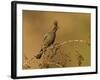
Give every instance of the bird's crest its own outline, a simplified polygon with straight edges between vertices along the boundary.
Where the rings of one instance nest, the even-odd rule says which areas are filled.
[[[56,21],[54,21],[54,25],[53,30],[54,32],[57,31],[58,27],[58,22]]]
[[[58,22],[56,21],[54,21],[54,25],[57,26],[58,26]]]

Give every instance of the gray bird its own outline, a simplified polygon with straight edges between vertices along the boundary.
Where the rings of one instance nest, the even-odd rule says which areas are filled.
[[[47,48],[51,46],[54,42],[56,37],[56,32],[58,29],[58,24],[56,20],[54,23],[53,29],[49,32],[45,34],[47,35],[44,36],[43,44],[43,48],[40,50],[39,54],[36,55],[36,58],[39,59],[41,58],[43,54],[46,50]]]

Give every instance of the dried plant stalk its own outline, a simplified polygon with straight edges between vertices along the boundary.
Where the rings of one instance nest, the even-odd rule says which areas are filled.
[[[43,52],[43,54],[41,58],[42,59],[35,59],[37,58],[35,56],[31,56],[33,57],[29,59],[26,57],[26,61],[24,62],[23,67],[25,69],[32,68],[32,66],[30,66],[30,64],[37,60],[39,63],[36,64],[38,64],[38,68],[48,68],[63,67],[67,67],[67,64],[66,66],[68,60],[71,64],[71,56],[69,56],[69,54],[63,52],[62,49],[65,45],[69,45],[67,43],[79,42],[78,41],[81,43],[83,42],[86,43],[82,40],[69,40],[64,42],[59,43],[55,43],[51,45],[51,46],[47,48],[45,52]],[[82,66],[82,64],[84,60],[84,58],[77,48],[73,47],[75,48],[73,48],[74,50],[77,54],[78,66]],[[66,54],[66,58],[64,58],[65,56]],[[74,53],[73,55],[75,55]]]

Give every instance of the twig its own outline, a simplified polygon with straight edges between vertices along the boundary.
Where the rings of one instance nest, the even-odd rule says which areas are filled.
[[[48,62],[44,63],[46,67],[48,64],[49,66],[53,64],[59,67],[64,67],[62,65],[52,62]]]

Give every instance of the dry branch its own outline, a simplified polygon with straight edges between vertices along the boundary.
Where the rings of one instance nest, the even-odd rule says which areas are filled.
[[[63,48],[62,47],[64,47],[64,45],[66,45],[68,43],[78,42],[79,41],[80,43],[85,42],[83,40],[68,40],[69,41],[61,42],[61,43],[54,43],[54,44],[47,48],[47,50],[43,53],[43,55],[41,59],[36,59],[36,57],[35,56],[33,56],[29,59],[27,57],[24,58],[27,60],[24,63],[23,66],[24,68],[27,69],[27,68],[31,68],[30,64],[34,62],[34,59],[37,60],[39,63],[37,63],[39,65],[39,68],[51,68],[51,67],[66,67],[66,63],[63,63],[66,62],[66,60],[68,61],[71,62],[71,60],[67,60],[68,58],[71,58],[71,56],[67,55],[67,53],[62,52],[62,50]],[[79,50],[78,50],[79,48],[78,49],[74,47],[73,49],[74,49],[74,50],[78,55],[77,54],[78,66],[81,66],[84,60],[84,58],[81,53],[79,52]],[[63,54],[66,54],[66,55],[68,56],[68,58],[66,57],[66,60],[63,57],[65,57]],[[75,55],[75,54],[72,54]],[[57,57],[57,60],[56,60]],[[72,47],[73,47],[73,46]],[[65,61],[64,60],[65,60]]]

